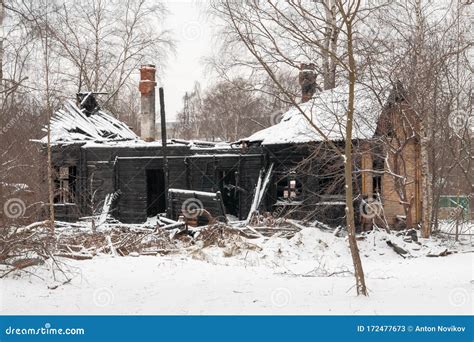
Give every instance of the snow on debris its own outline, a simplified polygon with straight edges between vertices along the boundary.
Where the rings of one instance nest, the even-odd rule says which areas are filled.
[[[340,237],[329,231],[309,227],[300,230],[291,239],[280,237],[276,234],[270,238],[264,237],[253,239],[242,238],[240,242],[227,243],[225,248],[213,245],[201,249],[201,254],[207,256],[203,259],[215,264],[248,266],[248,262],[275,268],[281,268],[294,274],[305,274],[314,269],[316,264],[320,264],[329,273],[337,272],[343,269],[351,270],[352,265],[351,256],[347,236]],[[417,242],[411,239],[408,231],[387,233],[388,232],[375,230],[358,235],[358,244],[361,255],[364,260],[375,260],[381,263],[387,263],[398,260],[440,256],[460,253],[468,251],[473,247],[467,238],[459,242],[450,241],[440,237],[433,237],[429,239],[423,239],[419,237]],[[396,245],[407,253],[402,256],[392,249],[391,245]],[[227,252],[229,246],[233,247],[232,252],[232,258],[230,259]],[[255,247],[249,249],[249,244]]]
[[[242,141],[261,142],[262,145],[291,143],[305,143],[313,141],[320,141],[325,140],[308,121],[309,118],[329,139],[336,141],[345,140],[346,115],[348,98],[348,84],[336,88],[318,93],[309,101],[300,105],[305,117],[298,108],[294,107],[282,115],[282,120],[277,124],[257,132]],[[382,110],[382,106],[375,91],[364,84],[355,84],[355,107],[353,129],[353,139],[371,139],[375,133],[377,120]],[[386,93],[379,97],[385,101]]]
[[[127,125],[110,115],[102,111],[96,113],[89,116],[79,109],[73,101],[67,101],[62,109],[56,111],[50,121],[51,127],[51,144],[94,141],[100,142],[107,141],[132,140],[138,140],[139,138]],[[47,143],[47,135],[41,139],[41,143]],[[43,128],[43,131],[47,132],[47,128]]]
[[[180,189],[171,188],[167,191],[174,193],[177,193],[190,195],[194,195],[209,196],[214,197],[215,195],[216,194],[212,192],[208,192],[192,190]]]
[[[278,236],[247,239],[239,234],[212,234],[212,228],[205,237],[190,244],[185,242],[184,237],[164,239],[165,235],[154,236],[152,242],[161,237],[172,245],[160,243],[161,249],[168,248],[170,253],[159,253],[155,256],[141,255],[134,251],[124,257],[113,257],[103,249],[97,249],[98,253],[90,260],[61,259],[61,265],[66,266],[72,279],[64,283],[62,272],[52,272],[58,265],[50,258],[30,272],[16,271],[0,281],[3,297],[2,314],[31,314],[31,308],[37,308],[41,314],[77,314],[86,311],[95,314],[128,314],[132,306],[135,314],[354,314],[402,314],[408,310],[413,314],[472,314],[472,307],[469,294],[472,288],[472,243],[468,240],[448,243],[436,237],[409,242],[403,232],[387,233],[381,230],[361,234],[358,241],[370,298],[355,298],[353,268],[347,237],[337,237],[332,232],[306,227],[289,239]],[[408,250],[408,257],[403,258],[387,245],[388,240]],[[429,258],[424,256],[445,248],[457,253],[443,257]],[[466,299],[454,306],[456,294],[461,294]],[[107,294],[107,301],[98,303],[98,297],[103,293]],[[169,295],[179,287],[179,295]],[[219,240],[209,244],[213,236]],[[141,234],[152,238],[149,232]]]

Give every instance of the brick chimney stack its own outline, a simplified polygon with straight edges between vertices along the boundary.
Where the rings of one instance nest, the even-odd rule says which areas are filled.
[[[313,96],[316,91],[317,87],[316,80],[316,74],[315,69],[316,67],[314,63],[307,64],[303,63],[300,65],[299,82],[301,89],[302,103],[309,101]]]
[[[156,120],[155,101],[155,91],[156,83],[155,78],[156,70],[155,65],[147,64],[140,67],[140,75],[139,90],[141,94],[141,113],[140,136],[145,141],[155,141],[155,124]]]

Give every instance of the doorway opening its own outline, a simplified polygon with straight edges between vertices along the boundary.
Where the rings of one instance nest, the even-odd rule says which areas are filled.
[[[150,217],[155,216],[166,211],[165,190],[165,183],[164,174],[163,170],[157,169],[150,169],[146,171],[146,177],[147,199],[147,216]]]
[[[238,186],[238,178],[235,171],[231,170],[218,170],[219,183],[219,187],[221,192],[222,198],[226,211],[226,213],[234,216],[240,218],[240,208],[239,204],[240,194]]]

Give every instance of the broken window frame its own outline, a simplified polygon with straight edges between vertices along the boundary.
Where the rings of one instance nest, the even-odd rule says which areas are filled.
[[[55,186],[54,200],[54,204],[76,204],[75,192],[76,172],[76,166],[60,166],[55,169],[55,173],[56,177],[54,182]]]
[[[303,184],[298,176],[295,171],[290,171],[289,173],[283,174],[278,175],[275,183],[276,189],[276,195],[277,201],[292,202],[297,202],[303,200]]]

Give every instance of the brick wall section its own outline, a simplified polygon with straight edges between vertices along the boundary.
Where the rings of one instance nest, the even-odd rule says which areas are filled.
[[[402,153],[405,164],[407,181],[406,186],[407,196],[409,199],[413,198],[413,203],[411,211],[412,222],[415,224],[420,222],[421,215],[420,214],[421,205],[419,164],[419,149],[416,142],[412,140],[404,149]],[[405,216],[404,208],[400,202],[400,197],[396,188],[394,176],[385,172],[382,178],[382,199],[384,206],[384,210],[388,223],[392,224],[396,223],[396,219],[397,215]],[[389,157],[389,162],[391,166],[394,165],[394,154]],[[385,165],[385,169],[387,172],[387,165]]]
[[[364,170],[373,170],[373,160],[372,153],[370,150],[370,145],[368,142],[364,142],[362,147],[361,169],[365,171],[362,172],[362,194],[366,195],[370,198],[373,194],[373,173],[369,171]]]

